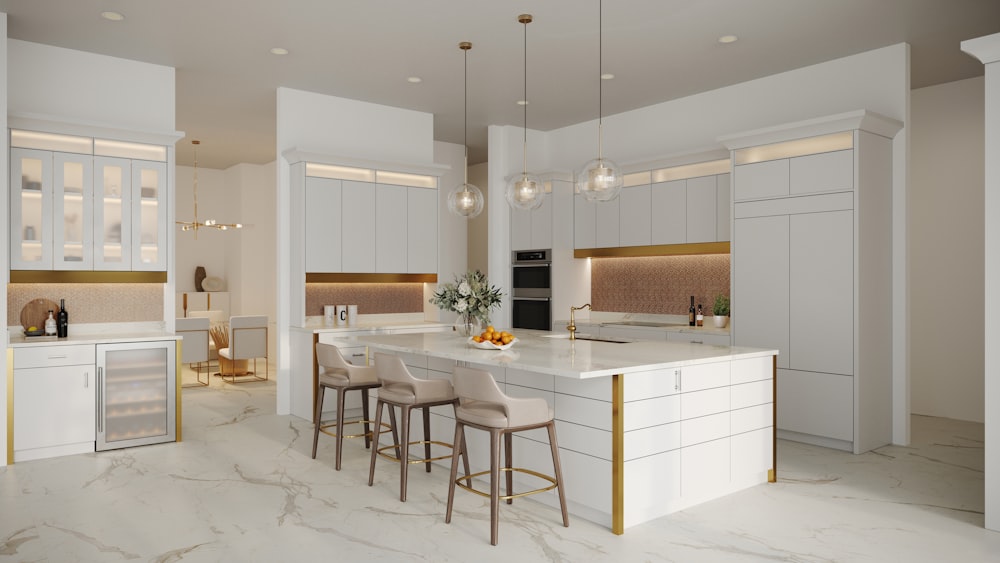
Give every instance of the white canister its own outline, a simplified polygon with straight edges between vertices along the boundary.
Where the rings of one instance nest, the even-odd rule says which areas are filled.
[[[358,311],[358,305],[348,305],[347,322],[349,325],[353,325],[357,323]]]
[[[329,326],[334,326],[336,323],[336,307],[333,305],[326,305],[323,307],[324,315],[324,325]]]
[[[348,310],[346,305],[336,305],[336,324],[341,325],[346,325],[348,320]]]

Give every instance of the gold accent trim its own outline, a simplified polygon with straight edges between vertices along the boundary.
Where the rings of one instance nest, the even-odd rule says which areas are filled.
[[[772,467],[768,472],[768,482],[773,483],[777,482],[777,416],[778,412],[777,407],[778,392],[777,377],[778,370],[777,367],[777,354],[772,357]]]
[[[438,274],[406,274],[352,273],[306,273],[306,283],[437,283]]]
[[[500,500],[509,500],[523,497],[551,490],[559,486],[554,477],[540,473],[531,469],[511,467],[500,467],[499,472],[513,472],[529,474],[553,484],[546,487],[515,494],[501,495],[497,497]],[[459,476],[454,483],[459,487],[465,490],[486,498],[491,498],[491,493],[481,491],[469,485],[462,484],[461,481],[469,480],[486,475],[490,475],[490,470],[486,470],[466,475]]]
[[[380,447],[375,451],[379,456],[398,463],[402,460],[394,454],[385,453],[385,450],[396,450],[399,446],[391,444],[387,446]],[[411,458],[408,456],[407,464],[414,464],[429,463],[435,461],[443,460],[452,458],[453,454],[446,455],[428,458]],[[405,446],[408,451],[409,446],[426,444],[446,447],[453,450],[454,448],[453,444],[432,440],[424,440],[422,441],[411,441]],[[382,423],[382,427],[392,429],[388,424]]]
[[[319,334],[314,332],[313,335],[312,360],[312,387],[311,404],[313,408],[313,419],[314,423],[321,423],[321,411],[322,405],[317,405],[317,398],[319,386],[318,380],[319,374],[319,370],[318,357],[316,349],[319,341]]]
[[[175,442],[182,442],[182,382],[182,352],[183,340],[177,340],[175,343],[175,403]]]
[[[6,452],[7,464],[14,464],[14,368],[14,350],[8,347],[7,352],[7,422],[7,445]]]
[[[167,283],[167,272],[163,271],[154,272],[110,271],[58,271],[36,270],[11,270],[10,275],[10,283]]]
[[[337,437],[337,433],[327,430],[330,428],[335,428],[337,423],[333,422],[332,423],[322,424],[321,422],[320,431],[332,437]],[[370,430],[367,432],[360,434],[349,435],[345,434],[343,438],[348,439],[363,438],[372,438],[374,433]],[[359,424],[365,424],[374,425],[375,421],[359,419],[359,420],[346,421],[342,423],[345,426]],[[388,423],[380,423],[381,427],[388,430],[393,429]]]
[[[624,410],[624,374],[614,374],[612,378],[612,532],[617,535],[622,535],[624,531],[624,422],[623,418]]]
[[[665,256],[699,255],[710,254],[730,254],[730,242],[709,242],[707,243],[691,243],[668,245],[659,245],[601,248],[581,249],[574,249],[574,258],[632,257]]]

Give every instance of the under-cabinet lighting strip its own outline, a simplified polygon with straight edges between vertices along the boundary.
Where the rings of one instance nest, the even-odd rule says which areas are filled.
[[[735,150],[735,164],[740,165],[780,159],[849,149],[853,148],[853,131],[846,131],[837,133],[782,142]]]

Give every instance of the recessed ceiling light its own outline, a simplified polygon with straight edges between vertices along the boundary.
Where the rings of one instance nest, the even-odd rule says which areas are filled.
[[[117,22],[121,21],[125,19],[124,15],[118,12],[112,11],[105,11],[101,13],[101,17],[109,21]]]
[[[727,44],[735,42],[738,40],[738,36],[729,34],[731,35],[724,35],[719,37],[718,42],[722,44]]]
[[[520,106],[525,106],[529,104],[529,101],[527,100],[519,100],[515,103]]]
[[[274,55],[282,56],[286,55],[290,52],[287,49],[279,47],[273,47],[275,48],[271,48],[269,52]]]
[[[422,78],[421,78],[417,76],[411,76],[407,78],[408,83],[417,84],[422,82]]]
[[[615,75],[611,73],[605,73],[601,75],[601,79],[604,80],[609,80],[614,79]]]

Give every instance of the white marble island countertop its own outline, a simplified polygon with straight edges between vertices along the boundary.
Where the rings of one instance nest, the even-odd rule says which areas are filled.
[[[760,357],[776,355],[777,350],[671,342],[652,342],[648,341],[616,342],[581,340],[570,341],[566,335],[520,329],[515,332],[518,340],[509,350],[482,350],[470,346],[467,339],[450,333],[428,333],[356,336],[357,343],[389,351],[422,354],[468,362],[514,368],[564,377],[582,379],[716,362],[721,360]]]
[[[20,332],[9,331],[8,348],[21,348],[37,346],[51,346],[132,342],[172,340],[181,340],[183,336],[163,330],[144,328],[136,330],[111,330],[104,332],[85,332],[75,333],[71,324],[69,336],[62,338],[52,336],[27,337]]]

